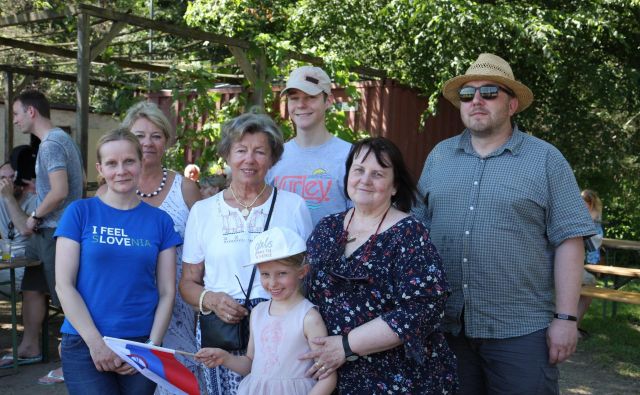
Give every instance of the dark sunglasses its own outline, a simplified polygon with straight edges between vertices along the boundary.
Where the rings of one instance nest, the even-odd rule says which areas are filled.
[[[475,95],[476,91],[479,91],[481,97],[486,100],[492,100],[497,97],[500,90],[504,91],[504,92],[513,97],[515,96],[513,92],[506,88],[501,87],[494,85],[485,85],[480,87],[465,86],[459,90],[459,100],[462,102],[468,102],[472,101]]]

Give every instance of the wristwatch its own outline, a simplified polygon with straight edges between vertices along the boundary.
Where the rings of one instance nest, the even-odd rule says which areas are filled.
[[[32,211],[32,212],[30,216],[31,217],[38,221],[42,220],[42,218],[36,216],[36,210]]]
[[[353,352],[350,347],[348,339],[348,335],[343,335],[342,338],[342,342],[346,361],[351,362],[356,361],[359,357],[359,355]]]

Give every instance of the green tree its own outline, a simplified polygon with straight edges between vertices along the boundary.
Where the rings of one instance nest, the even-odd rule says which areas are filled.
[[[632,238],[640,237],[640,216],[632,209],[640,204],[637,192],[640,182],[637,152],[640,147],[638,133],[640,98],[639,50],[640,46],[640,1],[595,0],[587,2],[535,1],[524,2],[453,0],[330,0],[272,1],[268,2],[195,0],[190,6],[186,16],[189,23],[222,33],[233,34],[278,48],[283,48],[315,54],[331,62],[339,59],[342,65],[363,64],[383,69],[398,80],[422,90],[430,97],[431,111],[435,109],[442,85],[448,79],[463,72],[480,52],[494,52],[510,61],[517,77],[532,89],[536,98],[533,107],[516,119],[522,128],[556,145],[571,162],[581,186],[599,190],[605,201],[605,216],[611,223],[609,235]]]

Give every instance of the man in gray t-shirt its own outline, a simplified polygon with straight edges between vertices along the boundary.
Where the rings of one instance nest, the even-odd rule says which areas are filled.
[[[24,336],[17,350],[20,358],[37,359],[40,354],[39,345],[39,331],[46,313],[46,293],[50,294],[53,305],[60,305],[55,290],[55,241],[53,235],[61,214],[69,203],[82,197],[83,185],[83,169],[80,151],[70,136],[60,129],[54,126],[50,119],[50,108],[48,100],[40,91],[28,90],[18,95],[13,105],[14,125],[24,133],[29,133],[38,137],[41,141],[36,161],[36,207],[30,214],[26,222],[27,228],[34,231],[26,250],[26,256],[41,261],[42,265],[26,268],[22,284],[23,296],[23,314]],[[12,362],[4,359],[0,366],[7,362]]]

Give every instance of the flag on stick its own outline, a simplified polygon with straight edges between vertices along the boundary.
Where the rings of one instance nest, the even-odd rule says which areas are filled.
[[[105,336],[103,339],[108,346],[121,358],[136,369],[147,378],[155,382],[173,394],[181,395],[185,394],[192,395],[196,395],[200,394],[199,386],[194,374],[175,358],[176,350],[159,347],[143,343],[136,342],[115,338]]]

